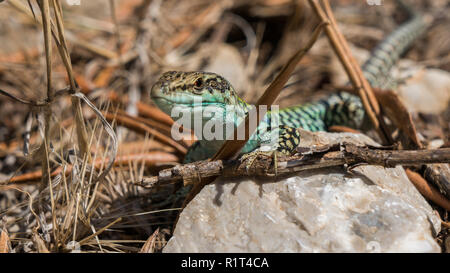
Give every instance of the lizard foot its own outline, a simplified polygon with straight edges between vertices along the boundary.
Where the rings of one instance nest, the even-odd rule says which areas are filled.
[[[280,125],[277,129],[277,131],[272,131],[277,134],[277,142],[275,146],[268,145],[259,147],[259,149],[249,153],[244,154],[241,158],[241,162],[248,161],[245,166],[248,174],[256,159],[263,157],[272,159],[274,171],[276,177],[278,170],[278,158],[283,156],[287,156],[293,154],[300,141],[300,136],[299,132],[295,128],[283,125]]]
[[[276,176],[277,172],[277,160],[278,154],[277,156],[278,151],[274,150],[265,151],[257,150],[252,152],[245,154],[240,158],[241,162],[246,162],[245,167],[248,174],[251,170],[256,160],[260,158],[271,159],[270,163],[271,162],[273,162],[274,170]]]

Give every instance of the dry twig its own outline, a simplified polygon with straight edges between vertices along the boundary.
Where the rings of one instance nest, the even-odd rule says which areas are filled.
[[[430,163],[450,163],[450,149],[446,148],[433,150],[390,150],[371,147],[361,147],[350,143],[346,143],[341,145],[317,147],[313,150],[306,148],[299,148],[302,152],[291,157],[281,158],[277,160],[277,174],[286,174],[300,171],[347,165],[352,166],[363,164],[379,165],[386,167],[393,167],[397,165],[418,165]],[[172,168],[161,171],[159,176],[151,177],[145,180],[143,184],[151,185],[160,183],[165,184],[182,179],[186,185],[199,183],[206,178],[220,175],[226,177],[253,176],[253,175],[269,177],[275,176],[274,168],[271,168],[272,158],[257,158],[249,169],[245,161],[235,160],[227,160],[203,161],[179,165]]]
[[[321,21],[329,23],[325,27],[325,31],[332,47],[339,58],[355,90],[357,90],[369,118],[384,143],[391,144],[392,140],[391,136],[384,123],[383,118],[381,115],[380,107],[373,93],[370,85],[364,76],[361,69],[354,58],[351,54],[348,44],[338,28],[329,4],[327,0],[323,0],[325,12],[317,0],[308,0],[311,6]]]

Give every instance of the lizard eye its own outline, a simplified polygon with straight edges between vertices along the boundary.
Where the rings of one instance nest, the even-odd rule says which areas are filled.
[[[195,81],[194,86],[195,88],[199,89],[203,87],[203,82],[202,78],[199,78]]]

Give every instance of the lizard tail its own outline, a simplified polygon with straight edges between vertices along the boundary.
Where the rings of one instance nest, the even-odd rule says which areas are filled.
[[[389,88],[392,82],[389,77],[389,73],[391,69],[398,60],[419,36],[423,34],[427,28],[427,24],[421,15],[403,2],[404,1],[397,0],[398,4],[406,10],[410,14],[410,19],[401,25],[384,39],[381,43],[374,48],[369,59],[363,64],[362,68],[364,75],[372,87]],[[365,124],[365,111],[359,97],[345,92],[339,92],[319,102],[325,107],[324,120],[327,127],[338,125],[348,126],[354,128],[362,128]]]

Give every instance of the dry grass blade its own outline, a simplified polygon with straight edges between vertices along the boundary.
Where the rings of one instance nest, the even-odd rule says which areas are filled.
[[[115,158],[116,158],[118,147],[118,141],[114,131],[110,124],[107,122],[105,118],[100,111],[95,106],[95,105],[90,102],[89,99],[84,96],[85,95],[79,92],[76,92],[76,93],[72,95],[75,96],[83,100],[94,112],[103,125],[104,128],[109,135],[112,140],[111,148],[112,147],[108,161],[109,160],[108,164],[104,171],[94,180],[97,181],[101,181],[108,173],[111,169],[114,163]]]
[[[77,87],[72,69],[71,59],[69,54],[65,37],[62,16],[62,10],[61,5],[59,1],[53,0],[53,5],[54,7],[60,44],[58,44],[58,48],[62,59],[66,69],[72,91],[76,91]],[[88,151],[87,134],[86,128],[83,116],[81,110],[81,104],[80,99],[76,97],[72,97],[72,110],[75,117],[77,132],[78,142],[80,150],[82,156],[89,155]]]
[[[323,0],[326,11],[323,9],[318,0],[308,0],[311,6],[322,22],[329,22],[329,24],[324,28],[331,45],[343,66],[353,86],[358,92],[367,114],[374,127],[378,133],[383,142],[388,144],[392,143],[392,138],[385,125],[382,117],[379,105],[374,96],[370,85],[364,76],[361,69],[352,55],[349,49],[349,47],[345,39],[338,28],[329,4],[327,0]]]
[[[97,236],[103,232],[110,227],[119,222],[123,219],[119,217],[119,218],[115,220],[109,224],[102,228],[98,230],[98,231],[79,241],[79,244],[82,245],[86,243],[93,238]]]
[[[24,13],[29,17],[34,19],[40,24],[47,24],[51,31],[51,34],[57,46],[57,48],[60,54],[64,64],[69,74],[69,78],[71,79],[71,83],[73,82],[73,86],[72,83],[71,86],[75,91],[75,83],[72,79],[74,79],[73,74],[71,71],[71,67],[70,56],[68,53],[67,46],[65,40],[64,29],[62,19],[61,7],[58,1],[56,1],[58,8],[54,7],[57,24],[57,28],[56,30],[52,19],[51,19],[49,14],[44,18],[48,18],[49,22],[47,23],[43,22],[39,17],[34,17],[34,12],[30,12],[22,3],[16,0],[12,0],[7,2],[20,11]],[[40,8],[42,0],[38,1]]]
[[[155,232],[149,237],[139,252],[142,253],[154,253],[155,249],[156,240],[159,234],[159,228],[157,228]]]
[[[14,100],[23,104],[31,105],[32,106],[44,106],[42,105],[38,105],[37,103],[30,101],[25,100],[17,97],[13,95],[8,92],[1,89],[0,90],[0,94],[10,98]]]
[[[116,46],[117,56],[119,59],[119,64],[121,61],[121,46],[120,33],[119,26],[116,13],[115,0],[109,0],[109,4],[111,13],[111,17],[114,24],[115,30],[114,28],[114,33],[116,37]]]
[[[76,90],[76,85],[72,69],[72,66],[65,37],[64,33],[64,29],[62,17],[62,8],[60,2],[55,0],[52,0],[53,5],[55,13],[56,25],[57,25],[58,33],[59,40],[61,44],[61,50],[59,50],[63,53],[64,57],[62,57],[64,65],[65,65],[70,85],[72,89],[72,90]]]
[[[42,23],[44,36],[45,52],[46,59],[47,79],[47,100],[51,102],[53,98],[52,83],[52,63],[51,59],[52,55],[51,36],[51,29],[49,11],[49,5],[48,0],[39,0],[42,16]]]
[[[50,195],[52,216],[52,221],[54,226],[53,231],[56,239],[57,229],[55,214],[55,204],[53,192],[53,188],[51,184],[50,169],[50,153],[49,144],[51,140],[50,132],[52,112],[51,104],[45,108],[44,117],[45,115],[44,134],[44,138],[40,150],[42,155],[42,182],[40,186],[41,192],[45,187],[46,183],[48,183],[50,191]],[[38,1],[41,11],[45,50],[47,74],[47,101],[52,102],[54,95],[52,85],[52,60],[51,62],[52,55],[51,34],[50,15],[49,4],[48,0]],[[39,199],[39,209],[42,209],[41,199]]]

